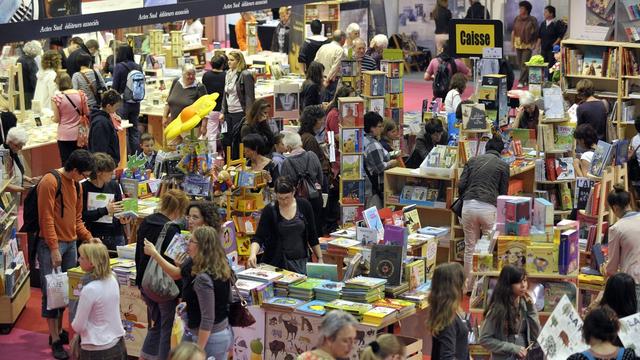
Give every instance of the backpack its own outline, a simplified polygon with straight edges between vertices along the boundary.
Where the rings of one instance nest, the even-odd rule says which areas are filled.
[[[440,98],[444,99],[450,89],[450,82],[452,75],[457,72],[457,68],[455,62],[452,58],[448,57],[440,57],[440,63],[435,74],[432,86],[433,86],[433,96],[436,98]],[[451,74],[448,68],[449,64],[451,67]]]
[[[124,101],[131,103],[138,103],[144,100],[146,92],[146,81],[145,76],[140,70],[136,69],[131,69],[125,64],[123,64],[128,71],[126,86],[123,92],[122,96]]]
[[[88,116],[82,111],[78,108],[68,95],[63,93],[79,115],[79,121],[77,137],[77,146],[81,148],[86,148],[89,142],[89,138],[90,122]],[[86,99],[81,91],[80,93],[81,101],[80,107],[84,109],[84,105],[86,101]]]
[[[39,227],[38,204],[38,198],[37,189],[41,180],[29,190],[24,200],[23,217],[24,222],[20,232],[31,233],[39,233],[40,229]],[[56,178],[57,184],[55,198],[60,198],[61,204],[64,204],[63,195],[61,191],[61,181],[62,181],[60,173],[56,170],[52,170],[48,172]],[[79,183],[75,181],[77,197],[80,197]],[[61,217],[64,217],[64,206],[61,206]]]

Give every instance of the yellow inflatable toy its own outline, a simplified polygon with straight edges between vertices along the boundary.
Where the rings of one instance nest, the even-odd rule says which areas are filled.
[[[167,140],[172,140],[184,132],[190,131],[198,125],[204,117],[205,117],[213,110],[216,105],[216,101],[219,96],[218,92],[209,95],[205,95],[196,100],[193,104],[183,109],[179,115],[175,119],[170,122],[164,130],[164,134]]]

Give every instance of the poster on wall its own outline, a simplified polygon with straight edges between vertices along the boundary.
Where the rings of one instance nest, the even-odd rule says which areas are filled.
[[[603,41],[601,40],[611,40],[614,34],[615,14],[615,0],[572,0],[570,4],[571,21],[569,23],[570,38],[575,39]]]
[[[250,1],[228,0],[0,0],[0,44],[91,32],[110,29],[161,23],[197,17],[212,16],[308,3],[315,0],[262,0]]]
[[[368,46],[368,36],[369,22],[368,18],[369,12],[369,1],[355,1],[357,2],[345,3],[340,4],[340,14],[339,29],[346,30],[350,23],[357,23],[360,27],[360,36]]]
[[[429,48],[435,52],[435,22],[430,18],[430,14],[435,5],[436,0],[399,0],[398,7],[399,12],[398,25],[398,32],[403,33],[411,37],[418,46]]]

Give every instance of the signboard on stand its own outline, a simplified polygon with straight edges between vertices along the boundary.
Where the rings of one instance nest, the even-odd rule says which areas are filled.
[[[503,26],[501,21],[497,20],[482,20],[460,19],[454,19],[450,22],[449,41],[449,49],[451,56],[458,58],[463,57],[483,57],[483,49],[488,48],[503,48]]]

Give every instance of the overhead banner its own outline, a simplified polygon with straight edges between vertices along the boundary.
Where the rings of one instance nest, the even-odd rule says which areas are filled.
[[[316,0],[0,0],[0,44],[18,41],[33,40],[80,33],[167,22],[192,18],[196,18],[285,6],[309,3]]]
[[[474,57],[472,56],[482,57],[484,48],[503,48],[503,25],[501,21],[497,20],[482,20],[460,19],[453,19],[450,23],[449,42],[450,54],[455,57]]]

